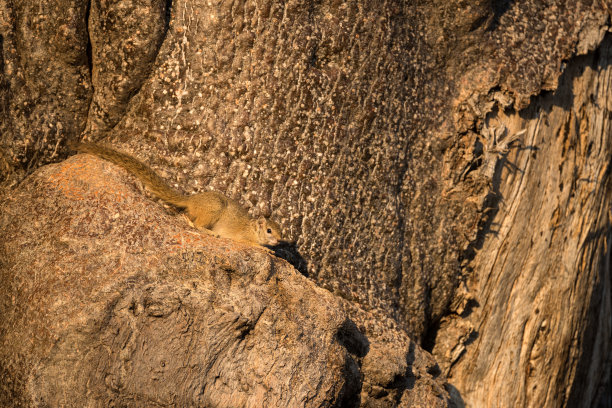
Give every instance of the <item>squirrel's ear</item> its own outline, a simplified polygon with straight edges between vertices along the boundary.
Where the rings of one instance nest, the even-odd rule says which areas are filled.
[[[263,227],[265,226],[267,222],[265,218],[266,217],[260,216],[257,221],[258,225],[261,225],[259,226]]]

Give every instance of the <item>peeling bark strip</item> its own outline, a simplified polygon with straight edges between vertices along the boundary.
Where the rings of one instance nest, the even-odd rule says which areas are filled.
[[[495,119],[515,129],[527,129],[521,148],[513,153],[493,184],[499,198],[489,225],[485,228],[481,245],[471,263],[473,271],[467,285],[472,287],[478,305],[467,318],[475,333],[465,352],[450,370],[450,382],[462,391],[462,398],[472,406],[522,406],[527,407],[594,406],[610,397],[609,386],[612,367],[610,361],[612,321],[610,253],[612,246],[612,160],[612,36],[608,36],[598,51],[570,61],[555,92],[535,98],[530,106],[519,114],[499,114]],[[456,335],[467,323],[461,320],[449,323],[438,335],[443,338]],[[444,360],[443,351],[434,349],[434,355]]]
[[[292,271],[276,260],[258,270],[259,257],[220,242],[192,238],[178,218],[131,189],[133,179],[93,181],[87,191],[66,180],[41,177],[49,168],[27,179],[39,166],[66,158],[65,139],[79,137],[83,131],[143,160],[175,187],[189,193],[215,189],[242,203],[254,215],[274,216],[295,243],[314,283],[332,292],[321,296],[345,310],[330,320],[304,322],[317,341],[300,338],[299,325],[270,337],[319,354],[331,372],[297,381],[280,368],[274,378],[263,375],[246,384],[215,374],[214,357],[198,359],[219,382],[200,389],[200,380],[176,374],[194,400],[227,384],[246,390],[231,401],[248,405],[252,394],[289,407],[294,401],[350,406],[418,404],[428,406],[447,403],[443,374],[452,375],[454,402],[553,405],[609,398],[610,325],[609,316],[610,174],[606,92],[607,53],[597,51],[610,22],[610,0],[445,1],[441,0],[300,0],[276,1],[248,0],[0,0],[0,166],[3,230],[24,231],[22,249],[2,241],[0,271],[10,284],[1,298],[7,329],[29,333],[29,344],[0,343],[0,373],[6,401],[61,398],[62,380],[71,381],[73,361],[96,372],[76,377],[100,380],[99,372],[109,373],[97,398],[141,398],[134,390],[145,390],[141,401],[164,406],[176,403],[157,382],[167,372],[142,357],[142,383],[127,383],[133,338],[125,334],[124,325],[158,348],[174,338],[154,338],[161,320],[181,328],[180,313],[210,318],[190,301],[194,289],[170,272],[187,270],[198,276],[198,263],[220,261],[212,270],[228,276],[229,285],[239,282],[226,268],[289,280]],[[214,316],[227,323],[202,331],[212,338],[230,332],[219,353],[245,343],[258,326],[257,295],[243,291],[244,307]],[[65,193],[66,207],[85,200],[75,227],[43,200],[28,212],[18,207],[50,191]],[[486,130],[504,124],[512,135],[527,127],[521,150],[500,154],[486,141]],[[59,333],[62,327],[83,327],[85,321],[102,327],[112,321],[123,342],[108,338],[89,354],[81,346],[96,337],[94,329]],[[297,306],[276,305],[286,319],[319,310],[314,295]],[[72,252],[86,251],[87,264],[73,280],[73,266],[52,269]],[[560,75],[569,60],[586,69],[571,86]],[[53,327],[44,314],[61,307],[76,308]],[[407,338],[407,333],[436,354],[441,370]],[[108,371],[82,359],[108,353]],[[124,254],[140,269],[127,277],[121,274]],[[298,384],[294,394],[273,388],[280,381]],[[195,360],[184,356],[166,367],[188,366]],[[46,236],[41,220],[51,226],[66,229]],[[78,175],[81,158],[63,163]],[[295,287],[317,290],[310,281],[295,280]],[[284,365],[301,372],[301,361],[289,359]],[[152,298],[152,314],[123,311],[146,308]],[[278,299],[271,294],[262,301],[269,309]],[[206,300],[215,294],[206,288],[200,295]],[[230,403],[220,396],[209,404]],[[75,290],[68,302],[61,292]],[[574,58],[595,50],[586,60]],[[184,252],[175,246],[193,245]],[[15,355],[13,346],[26,348]]]

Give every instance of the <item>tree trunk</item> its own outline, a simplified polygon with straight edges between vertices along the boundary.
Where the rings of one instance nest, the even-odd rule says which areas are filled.
[[[3,170],[0,264],[3,281],[0,342],[0,400],[8,405],[119,404],[147,405],[260,406],[263,401],[281,406],[392,406],[397,405],[542,406],[610,404],[610,351],[611,142],[607,96],[610,40],[605,36],[611,3],[591,0],[511,1],[382,0],[378,1],[139,0],[0,0],[2,47],[0,165]],[[276,250],[311,280],[306,280],[281,260],[209,236],[193,239],[187,223],[131,187],[132,180],[111,165],[82,155],[50,167],[70,154],[65,142],[83,136],[135,155],[184,193],[218,189],[243,204],[253,216],[272,216],[295,243]],[[421,346],[433,353],[441,371]]]
[[[450,369],[449,381],[462,391],[462,397],[473,406],[521,406],[530,407],[585,406],[610,405],[611,331],[610,219],[612,206],[612,186],[610,176],[612,149],[611,107],[612,37],[607,36],[598,51],[569,62],[555,91],[532,99],[530,106],[519,113],[500,113],[490,116],[490,122],[504,123],[511,129],[527,129],[519,146],[498,165],[479,237],[472,247],[468,264],[472,270],[468,282],[477,304],[459,319],[445,319],[438,337],[457,336],[458,329],[467,325],[474,329],[464,353]],[[437,352],[436,345],[433,350],[439,361],[444,361],[444,351]]]

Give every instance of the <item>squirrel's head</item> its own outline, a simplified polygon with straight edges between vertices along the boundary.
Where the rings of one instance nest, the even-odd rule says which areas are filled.
[[[264,217],[260,217],[256,222],[257,226],[257,232],[258,240],[260,245],[267,245],[272,246],[277,245],[280,241],[282,237],[281,232],[279,225],[275,222]]]

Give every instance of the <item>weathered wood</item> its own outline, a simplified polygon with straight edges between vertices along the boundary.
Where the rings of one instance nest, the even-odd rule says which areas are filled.
[[[517,113],[499,113],[490,115],[489,124],[504,123],[511,133],[526,128],[522,139],[498,165],[479,238],[472,249],[473,257],[468,264],[473,271],[467,282],[477,303],[466,318],[446,321],[438,336],[445,337],[473,331],[462,340],[467,343],[465,352],[449,370],[449,381],[458,388],[469,406],[574,407],[591,407],[610,398],[612,308],[610,256],[612,237],[612,121],[612,37],[608,36],[596,53],[573,59],[568,65],[555,92],[534,98],[527,109]],[[433,346],[440,361],[448,360],[448,348]]]

